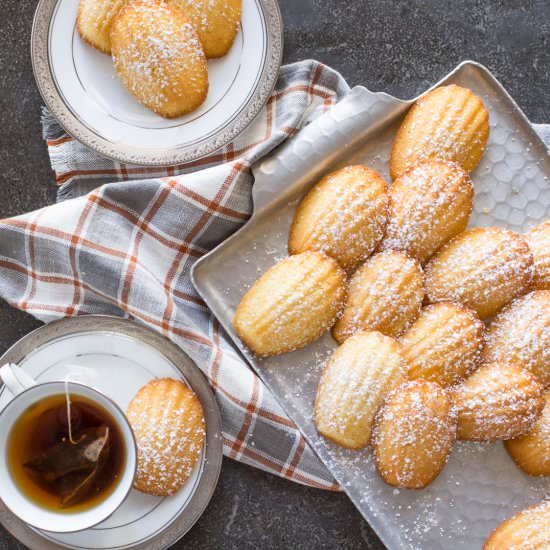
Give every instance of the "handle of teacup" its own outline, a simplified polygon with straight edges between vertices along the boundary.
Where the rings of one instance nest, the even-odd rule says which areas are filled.
[[[14,364],[9,363],[0,367],[0,378],[4,383],[11,394],[15,396],[36,384],[35,380],[26,373],[18,366]]]

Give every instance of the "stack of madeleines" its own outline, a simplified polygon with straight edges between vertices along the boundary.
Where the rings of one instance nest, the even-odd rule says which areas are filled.
[[[80,0],[77,19],[77,28],[82,39],[103,53],[112,55],[115,69],[128,91],[146,108],[165,118],[175,118],[195,110],[205,101],[208,91],[208,80],[207,59],[222,57],[228,52],[236,36],[241,17],[242,0]]]
[[[474,187],[469,174],[480,162],[489,134],[489,115],[481,100],[468,89],[452,85],[434,89],[414,104],[399,127],[390,157],[391,187],[373,169],[352,165],[327,175],[312,188],[299,204],[290,231],[287,257],[268,270],[243,296],[233,320],[237,334],[253,353],[264,357],[292,351],[314,341],[330,329],[339,346],[328,360],[320,380],[313,412],[319,434],[339,445],[353,450],[371,445],[378,472],[387,484],[402,488],[423,488],[436,478],[444,466],[456,439],[471,441],[505,441],[506,449],[520,469],[531,475],[550,475],[550,221],[523,235],[496,226],[466,229],[473,206]]]

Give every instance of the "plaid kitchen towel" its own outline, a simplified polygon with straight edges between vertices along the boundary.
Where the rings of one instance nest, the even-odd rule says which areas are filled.
[[[206,374],[216,395],[223,419],[224,452],[227,456],[301,483],[325,489],[337,490],[335,482],[264,385],[238,355],[194,289],[190,279],[190,270],[195,261],[238,229],[251,214],[251,165],[345,95],[349,88],[338,73],[312,60],[283,67],[276,87],[265,108],[251,126],[231,144],[208,157],[182,166],[159,168],[132,166],[103,158],[67,135],[46,112],[43,120],[52,166],[56,173],[60,202],[35,212],[0,221],[0,294],[8,303],[46,322],[65,316],[87,314],[107,314],[129,317],[149,325],[180,345]]]

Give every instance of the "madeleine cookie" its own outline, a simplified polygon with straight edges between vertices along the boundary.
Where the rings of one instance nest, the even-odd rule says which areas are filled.
[[[453,85],[436,88],[417,101],[408,112],[397,133],[392,149],[390,163],[391,178],[395,179],[416,162],[428,158],[440,158],[456,162],[467,172],[474,170],[479,163],[485,149],[489,134],[489,114],[482,101],[468,89]]]
[[[153,380],[139,390],[128,406],[127,417],[135,435],[138,449],[138,467],[135,482],[136,489],[148,494],[160,496],[168,496],[177,492],[185,483],[195,468],[203,449],[205,434],[205,423],[202,406],[195,393],[180,381],[165,378]]]
[[[483,351],[483,356],[486,363],[495,361],[511,363],[526,369],[533,373],[544,387],[550,386],[550,290],[532,292],[516,300],[496,315],[487,329],[486,345]]]
[[[165,0],[183,12],[183,13],[196,28],[207,58],[218,58],[224,56],[230,49],[238,32],[242,9],[242,0]]]
[[[546,221],[533,229],[525,235],[525,237],[533,255],[535,271],[532,282],[532,288],[538,290],[550,290],[550,221]]]
[[[511,231],[498,227],[477,227],[464,232],[451,241],[432,257],[425,269],[426,295],[430,302],[452,301],[461,303],[474,310],[482,319],[492,315],[517,296],[522,294],[528,287],[531,281],[533,259],[528,246],[523,237]]]
[[[343,305],[346,291],[346,279],[345,274],[336,261],[319,252],[309,251],[283,259],[267,271],[248,291],[242,299],[237,309],[233,322],[238,335],[253,352],[260,356],[271,356],[295,350],[316,340],[333,325]]]
[[[452,303],[440,303],[425,307],[411,327],[403,335],[400,340],[409,369],[407,374],[410,379],[422,379],[435,382],[444,387],[453,385],[465,378],[478,366],[484,342],[484,325],[475,313],[461,305]]]
[[[546,550],[550,549],[550,501],[545,501],[520,512],[504,522],[493,532],[484,545],[483,550]]]
[[[199,107],[206,98],[208,90],[208,79],[206,58],[196,31],[192,25],[179,10],[159,0],[135,0],[124,5],[116,18],[111,31],[112,54],[115,70],[130,93],[147,108],[164,118],[173,118],[181,116]]]
[[[505,442],[505,446],[509,454],[520,469],[529,475],[538,476],[550,476],[550,391],[546,391],[544,395],[545,405],[541,416],[531,430],[518,438],[509,440]]]
[[[426,487],[439,475],[447,460],[456,438],[456,416],[453,411],[452,402],[445,390],[435,383],[421,380],[404,383],[388,395],[376,416],[372,440],[372,444],[376,468],[384,481],[393,487],[416,489]]]
[[[361,332],[348,339],[342,346],[338,347],[328,361],[321,377],[315,402],[315,423],[320,434],[341,446],[352,449],[359,449],[366,446],[370,439],[375,415],[386,394],[405,380],[406,366],[398,342],[378,332]]]
[[[115,18],[126,0],[79,0],[78,12],[76,25],[81,38],[86,42],[100,51],[106,54],[111,54],[111,47],[110,32]]]
[[[404,252],[423,263],[445,243],[466,229],[473,206],[473,185],[467,173],[455,163],[437,159],[430,159],[417,163],[396,179],[390,189],[390,203],[389,218],[384,238],[380,246],[381,250],[393,249]]]
[[[303,199],[297,210],[291,227],[288,245],[289,253],[294,254],[308,250],[319,250],[336,259],[345,270],[351,270],[368,257],[382,239],[387,220],[388,204],[387,184],[376,171],[359,165],[347,167],[327,175],[316,184]]]
[[[335,325],[332,332],[334,338],[341,343],[356,332],[367,330],[377,330],[388,336],[397,336],[411,324],[419,313],[424,296],[424,289],[422,269],[416,261],[402,253],[390,250],[372,256],[367,263],[357,270],[350,280],[348,295],[342,315]]]
[[[463,440],[478,441],[492,441],[515,438],[529,431],[537,421],[541,414],[544,406],[544,399],[542,395],[542,387],[531,373],[514,365],[493,363],[482,366],[454,391],[454,400],[458,415],[458,437]]]

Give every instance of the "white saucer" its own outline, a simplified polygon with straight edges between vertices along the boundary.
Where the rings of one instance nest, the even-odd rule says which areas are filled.
[[[88,146],[107,156],[129,163],[156,165],[176,164],[199,158],[216,150],[235,138],[253,120],[267,100],[275,83],[282,56],[282,23],[276,0],[243,0],[243,13],[239,32],[232,47],[225,57],[208,62],[210,92],[205,102],[198,110],[177,119],[167,120],[145,109],[129,94],[116,74],[110,57],[94,49],[81,39],[75,27],[78,7],[78,0],[40,0],[36,11],[32,36],[32,59],[37,84],[48,107],[67,132]]]
[[[174,497],[162,498],[146,495],[134,490],[121,507],[103,523],[91,529],[69,534],[59,534],[40,531],[21,523],[0,503],[0,518],[7,529],[29,547],[44,550],[62,547],[91,550],[110,550],[132,548],[160,549],[169,546],[189,529],[202,513],[215,487],[221,466],[222,454],[221,425],[216,403],[208,384],[198,369],[178,347],[144,326],[123,319],[97,316],[86,316],[54,322],[38,329],[15,344],[0,360],[0,364],[16,362],[37,381],[61,380],[71,373],[71,379],[84,382],[100,390],[125,409],[137,390],[154,378],[169,377],[182,380],[195,390],[205,410],[207,436],[201,461],[185,486]],[[0,410],[10,398],[3,386],[0,390]]]

